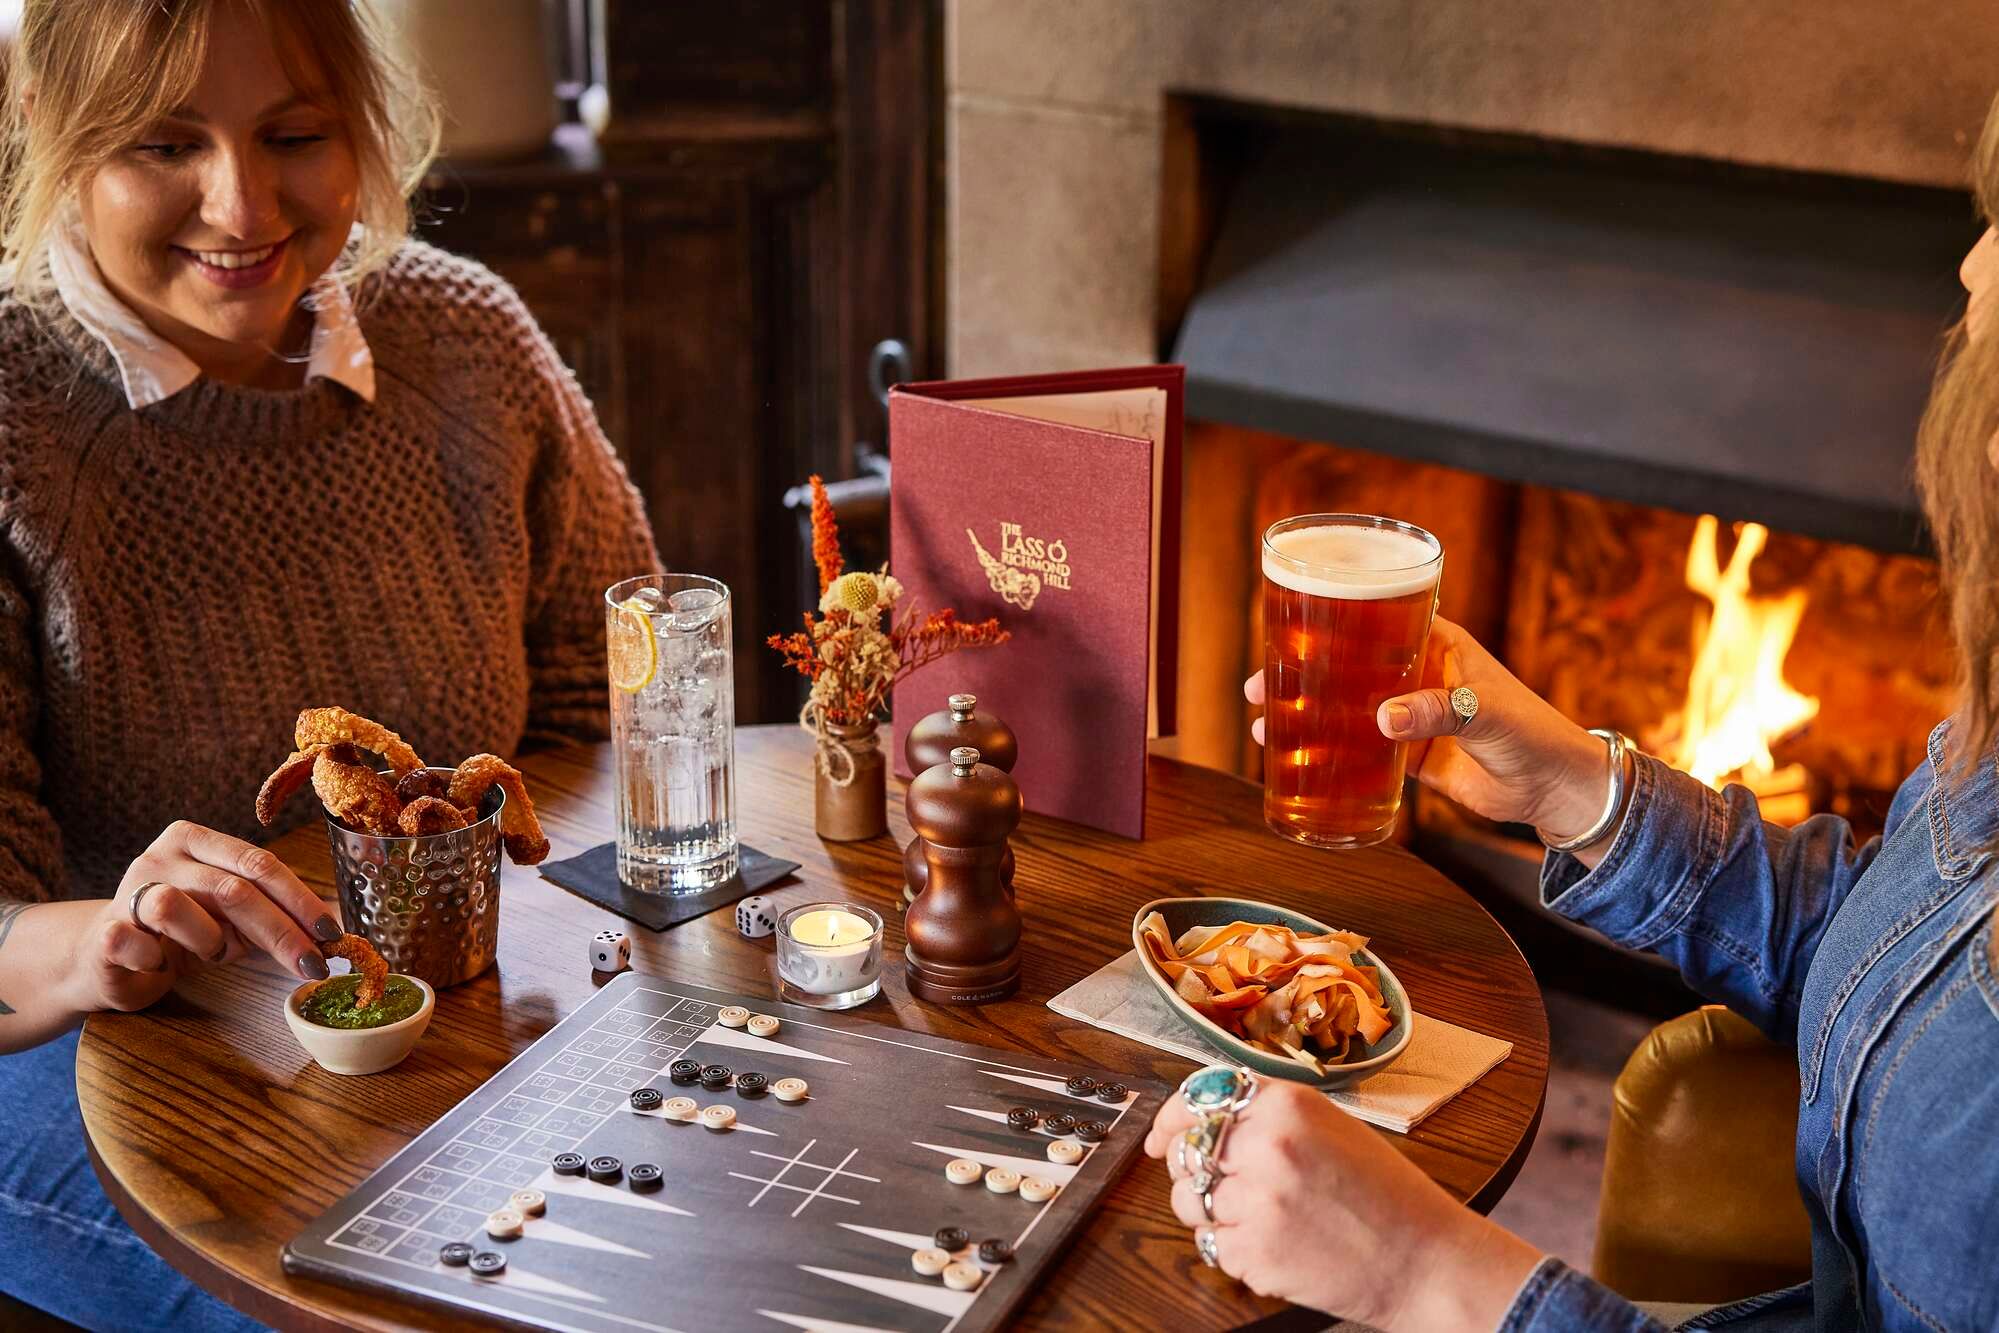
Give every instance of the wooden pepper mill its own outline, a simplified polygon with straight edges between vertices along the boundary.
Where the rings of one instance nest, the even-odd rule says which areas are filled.
[[[982,761],[1009,774],[1018,758],[1017,738],[1005,722],[991,714],[977,711],[977,696],[967,693],[949,695],[947,709],[926,716],[909,729],[903,744],[911,773],[919,775],[936,766],[950,763],[951,751],[962,746],[979,750]],[[904,851],[905,887],[903,894],[905,909],[923,889],[929,872],[921,833],[909,841]],[[1014,888],[1015,858],[1010,845],[1003,857],[1002,880],[1010,894]]]
[[[1021,917],[999,874],[1008,835],[1019,823],[1023,806],[1017,784],[1000,768],[980,762],[980,752],[968,746],[952,749],[949,762],[926,769],[913,780],[906,798],[910,821],[924,841],[929,871],[927,885],[910,906],[906,918],[906,980],[912,995],[938,1003],[979,1003],[1006,998],[1019,988]]]

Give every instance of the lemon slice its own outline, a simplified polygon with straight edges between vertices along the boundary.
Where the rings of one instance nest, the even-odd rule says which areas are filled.
[[[654,680],[658,663],[658,650],[650,618],[631,600],[619,605],[616,627],[610,635],[608,645],[609,678],[613,686],[628,693],[636,693]]]

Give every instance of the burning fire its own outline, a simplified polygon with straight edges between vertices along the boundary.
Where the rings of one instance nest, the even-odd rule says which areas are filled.
[[[1755,597],[1750,594],[1750,568],[1769,536],[1763,525],[1746,523],[1725,569],[1719,563],[1717,519],[1708,514],[1699,519],[1687,559],[1686,584],[1713,602],[1705,627],[1699,627],[1685,708],[1664,721],[1653,746],[1664,759],[1716,788],[1733,778],[1761,794],[1794,793],[1802,801],[1805,775],[1800,765],[1777,769],[1769,746],[1808,723],[1819,711],[1819,700],[1792,689],[1784,680],[1781,668],[1809,599],[1801,588],[1779,597]],[[1778,813],[1766,810],[1766,817],[1781,818]]]

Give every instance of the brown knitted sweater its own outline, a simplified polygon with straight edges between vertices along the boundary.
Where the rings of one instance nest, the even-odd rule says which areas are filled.
[[[474,752],[513,753],[525,740],[601,736],[607,728],[602,592],[612,581],[658,567],[642,506],[577,384],[510,286],[478,264],[411,241],[356,301],[378,376],[372,405],[324,379],[282,393],[200,381],[166,401],[134,412],[103,346],[63,313],[45,321],[0,293],[0,898],[90,897],[113,893],[128,863],[177,817],[262,839],[252,808],[259,780],[284,757],[301,707],[336,703],[397,728],[429,762],[451,764]],[[291,825],[317,816],[309,792],[286,813]]]

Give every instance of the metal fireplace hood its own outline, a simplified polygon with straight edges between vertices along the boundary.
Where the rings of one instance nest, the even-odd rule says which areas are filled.
[[[1736,519],[1897,552],[1926,549],[1910,477],[1914,435],[1944,329],[1963,303],[1955,268],[1979,229],[1964,194],[1583,152],[1563,157],[1423,142],[1370,140],[1292,128],[1256,141],[1244,156],[1173,355],[1187,366],[1189,415],[1537,484]]]

